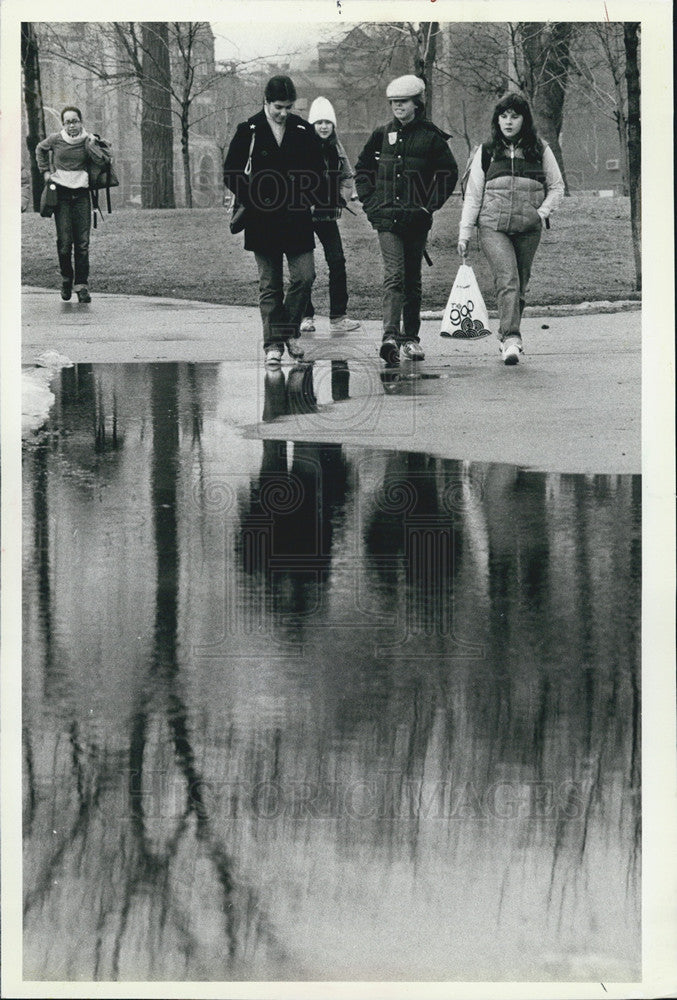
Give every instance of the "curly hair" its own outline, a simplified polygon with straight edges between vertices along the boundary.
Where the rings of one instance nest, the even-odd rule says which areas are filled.
[[[60,117],[63,125],[64,117],[67,112],[73,112],[77,114],[81,122],[82,120],[82,114],[79,108],[72,106],[67,106],[62,109]]]
[[[494,156],[500,155],[507,144],[499,126],[499,116],[507,110],[511,110],[523,117],[522,127],[517,138],[526,160],[537,161],[542,158],[542,142],[537,135],[530,106],[527,100],[520,94],[516,92],[508,92],[501,97],[493,111],[491,121],[491,136],[488,143]]]

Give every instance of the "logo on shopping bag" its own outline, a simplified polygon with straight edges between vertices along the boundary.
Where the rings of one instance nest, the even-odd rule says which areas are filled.
[[[463,263],[459,268],[451,290],[442,321],[441,336],[459,339],[476,339],[492,335],[488,327],[487,310],[473,271],[469,265]]]
[[[491,335],[491,331],[486,328],[480,319],[473,319],[472,315],[474,308],[474,303],[472,299],[462,302],[452,302],[448,308],[451,331],[443,330],[441,336],[460,339],[476,339]]]

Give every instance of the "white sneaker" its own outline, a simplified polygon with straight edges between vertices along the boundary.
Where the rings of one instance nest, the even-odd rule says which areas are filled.
[[[503,342],[501,349],[502,359],[505,365],[516,365],[519,361],[519,356],[522,351],[521,343],[514,338],[511,338]]]
[[[330,320],[330,333],[344,333],[356,330],[361,327],[361,323],[344,315]]]
[[[271,347],[266,350],[265,357],[265,363],[266,367],[275,368],[280,367],[281,364],[282,352],[278,347]]]
[[[401,345],[401,355],[403,359],[421,361],[425,359],[425,355],[423,350],[417,341],[410,340]]]
[[[300,326],[300,332],[304,332],[309,333],[315,332],[316,328],[312,317],[306,317],[302,319]]]

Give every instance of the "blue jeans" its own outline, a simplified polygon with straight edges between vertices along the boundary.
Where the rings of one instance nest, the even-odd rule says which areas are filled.
[[[521,339],[520,326],[533,260],[541,238],[541,228],[537,227],[520,233],[508,234],[480,225],[479,230],[480,244],[493,273],[499,317],[499,326],[498,337],[502,341],[509,336],[516,336]]]
[[[56,229],[58,258],[62,278],[76,285],[86,285],[89,275],[89,246],[91,223],[91,211],[89,190],[85,188],[69,189],[57,184],[58,203],[54,210]]]
[[[379,232],[378,237],[384,266],[383,291],[383,339],[392,337],[399,343],[409,340],[419,341],[420,311],[422,294],[421,269],[427,234],[401,235],[390,232]],[[402,321],[403,332],[400,331],[400,321]]]
[[[329,297],[330,305],[329,316],[331,320],[344,316],[347,310],[348,296],[345,258],[339,229],[336,221],[314,221],[314,231],[323,246],[325,258],[329,271]],[[314,317],[314,308],[310,295],[303,316]]]
[[[274,346],[282,347],[286,341],[299,336],[299,327],[315,276],[314,264],[312,251],[296,255],[287,255],[290,282],[285,296],[283,284],[283,251],[275,251],[270,254],[254,253],[259,273],[260,308],[263,327],[263,344],[264,350]]]

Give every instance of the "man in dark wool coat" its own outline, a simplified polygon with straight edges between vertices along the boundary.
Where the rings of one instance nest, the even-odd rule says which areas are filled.
[[[238,126],[224,162],[224,180],[244,209],[244,249],[254,252],[259,274],[260,305],[263,327],[263,343],[266,367],[279,368],[285,346],[293,361],[303,359],[304,350],[299,338],[299,327],[315,276],[313,250],[315,245],[311,207],[321,207],[326,200],[323,157],[319,141],[312,126],[291,111],[297,96],[295,86],[288,76],[271,77],[265,88],[263,109]],[[289,283],[285,296],[283,282],[283,259],[286,255],[289,272]]]

